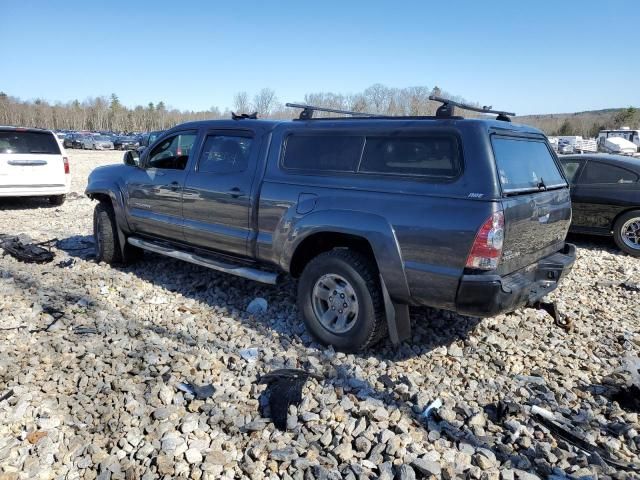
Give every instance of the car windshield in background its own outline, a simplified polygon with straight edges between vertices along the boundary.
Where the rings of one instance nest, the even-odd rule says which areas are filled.
[[[51,133],[45,132],[34,132],[10,130],[11,131],[0,131],[0,154],[60,154],[60,150],[56,139]]]
[[[501,184],[505,193],[515,193],[536,190],[541,190],[565,186],[566,182],[559,169],[545,142],[540,140],[498,136],[493,136],[492,141],[494,154]]]
[[[98,136],[97,135],[96,140],[101,141],[111,141],[111,138],[107,136]]]

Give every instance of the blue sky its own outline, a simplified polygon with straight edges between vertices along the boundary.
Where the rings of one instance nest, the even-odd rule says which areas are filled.
[[[206,109],[212,106],[231,107],[234,93],[245,89],[252,95],[263,87],[273,88],[281,102],[301,100],[306,92],[356,93],[377,82],[393,87],[436,86],[467,99],[524,114],[566,112],[633,105],[640,106],[640,8],[639,0],[597,1],[401,1],[253,1],[141,1],[85,2],[81,1],[3,1],[0,17],[0,91],[26,99],[41,97],[55,102],[116,93],[127,106],[163,100],[166,104],[181,109]]]

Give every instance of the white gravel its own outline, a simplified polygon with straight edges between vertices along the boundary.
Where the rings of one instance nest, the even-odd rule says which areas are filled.
[[[640,474],[607,465],[601,457],[609,455],[623,462],[640,463],[639,414],[624,410],[610,397],[632,379],[622,368],[624,359],[640,355],[640,293],[632,287],[640,282],[640,260],[619,254],[609,242],[578,239],[579,257],[573,273],[552,296],[572,321],[573,329],[565,332],[548,315],[529,309],[481,321],[435,310],[414,311],[414,338],[397,349],[386,343],[362,355],[341,355],[312,342],[297,319],[293,280],[273,288],[147,253],[141,263],[123,269],[93,262],[91,236],[93,203],[83,195],[87,175],[94,166],[121,161],[121,152],[70,152],[74,192],[61,208],[37,199],[0,200],[0,233],[26,233],[39,242],[56,236],[61,242],[54,262],[44,265],[24,264],[7,255],[0,262],[0,479],[150,478],[445,478],[501,479],[525,478],[637,478]],[[260,396],[265,387],[255,383],[259,375],[281,367],[303,368],[321,374],[323,380],[309,379],[300,406],[290,408],[288,432],[281,432],[260,416]],[[563,415],[573,423],[572,429],[602,449],[601,455],[588,455],[541,427],[530,413],[534,404]],[[196,400],[176,387],[181,382],[215,386],[215,395],[207,400]],[[490,412],[499,400],[512,402],[513,411],[499,421]],[[247,314],[247,306],[257,297],[268,302],[266,313]],[[428,421],[420,413],[437,398],[444,404]],[[70,268],[59,268],[56,263],[71,257],[76,261]],[[56,323],[52,307],[65,313]]]

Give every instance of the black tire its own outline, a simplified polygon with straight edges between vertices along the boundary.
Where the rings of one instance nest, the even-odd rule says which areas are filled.
[[[638,248],[634,248],[623,241],[623,229],[626,223],[635,219],[640,225],[640,210],[633,210],[620,215],[616,220],[613,227],[613,234],[614,240],[619,249],[628,254],[636,257],[640,257],[640,243],[638,244]],[[636,235],[640,235],[640,231],[637,231]]]
[[[306,265],[299,280],[298,289],[298,308],[308,331],[323,343],[333,345],[337,350],[349,352],[362,351],[375,344],[386,335],[387,329],[383,297],[375,263],[363,254],[347,249],[335,249],[316,256]],[[313,297],[314,288],[319,279],[328,274],[339,275],[349,282],[357,298],[358,312],[352,327],[342,333],[336,333],[325,327],[314,312]]]
[[[143,252],[140,248],[127,244],[121,249],[120,244],[115,216],[112,206],[108,203],[104,202],[99,202],[94,209],[94,230],[95,250],[96,260],[99,262],[105,262],[109,264],[129,264],[134,262],[142,256]]]
[[[55,206],[59,206],[63,205],[66,199],[66,195],[53,195],[48,198],[50,204]]]

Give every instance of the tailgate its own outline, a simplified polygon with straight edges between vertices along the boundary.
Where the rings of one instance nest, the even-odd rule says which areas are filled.
[[[505,234],[502,258],[499,269],[501,274],[507,274],[532,264],[562,248],[571,220],[571,212],[569,188],[562,188],[556,190],[532,193],[510,197],[502,201],[505,223]]]
[[[571,205],[569,188],[557,161],[544,137],[540,136],[524,137],[520,136],[494,135],[492,139],[495,160],[503,195],[502,205],[504,212],[505,233],[499,273],[506,274],[528,266],[562,248],[571,220]]]
[[[23,187],[64,186],[66,181],[63,159],[62,155],[9,154],[0,154],[0,186],[8,188],[11,187]]]

